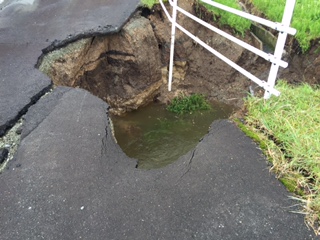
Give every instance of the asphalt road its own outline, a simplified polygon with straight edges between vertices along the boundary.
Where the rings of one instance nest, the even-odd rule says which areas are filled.
[[[80,38],[119,31],[136,9],[139,1],[116,0],[68,1],[26,1],[3,1],[0,6],[0,86],[0,135],[4,134],[23,113],[27,112],[22,129],[22,139],[15,157],[0,177],[0,238],[4,240],[49,239],[215,239],[280,239],[317,239],[305,225],[302,215],[291,213],[296,202],[289,200],[289,193],[269,171],[265,158],[257,146],[232,123],[226,120],[214,122],[208,133],[194,149],[174,163],[162,169],[146,171],[135,168],[136,160],[127,157],[113,139],[108,118],[108,105],[85,90],[59,87],[39,100],[41,96],[51,88],[51,81],[34,67],[42,54]]]

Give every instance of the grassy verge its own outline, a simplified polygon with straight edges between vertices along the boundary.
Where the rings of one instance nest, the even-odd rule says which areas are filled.
[[[297,39],[301,47],[303,52],[305,52],[309,49],[311,40],[314,40],[320,38],[320,1],[316,0],[301,0],[296,2],[296,4],[292,22],[292,27],[297,29],[296,39]],[[281,22],[286,0],[273,1],[275,0],[251,0],[254,5],[270,19],[274,21]]]
[[[236,32],[242,34],[240,35],[244,35],[247,30],[250,29],[251,23],[250,21],[231,13],[221,10],[210,5],[201,3],[201,1],[198,1],[198,3],[203,4],[209,11],[213,13],[215,18],[214,20],[219,20],[219,23],[223,25],[227,25],[233,28]],[[241,8],[237,0],[216,0],[214,1],[236,9],[240,10]]]
[[[277,175],[283,184],[291,191],[298,195],[305,208],[301,211],[307,216],[306,220],[319,234],[320,228],[315,227],[320,222],[320,89],[316,89],[306,84],[296,87],[291,86],[281,80],[277,87],[282,93],[280,97],[274,97],[266,101],[264,99],[253,97],[248,98],[245,102],[247,114],[243,128],[255,135],[255,139],[264,143],[265,152],[272,164],[272,169]]]

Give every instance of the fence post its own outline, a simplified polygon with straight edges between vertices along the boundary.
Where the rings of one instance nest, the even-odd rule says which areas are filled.
[[[172,80],[173,76],[173,72],[174,54],[175,37],[176,29],[177,9],[178,0],[172,0],[170,4],[172,4],[173,11],[172,14],[172,20],[171,39],[170,54],[169,73],[168,91],[171,91]]]
[[[296,0],[287,0],[283,16],[281,25],[283,26],[281,27],[289,27],[290,25],[294,10],[295,6]],[[282,59],[282,56],[286,40],[288,33],[283,31],[281,32],[280,30],[279,34],[274,54],[274,57],[279,60]],[[272,63],[267,83],[269,87],[274,88],[277,75],[279,68],[279,62],[274,62],[276,63]],[[264,99],[268,99],[271,97],[271,93],[267,91],[266,91],[264,95]]]

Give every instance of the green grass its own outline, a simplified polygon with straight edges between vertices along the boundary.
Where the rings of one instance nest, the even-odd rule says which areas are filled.
[[[187,114],[187,113],[191,114],[197,111],[202,110],[207,110],[211,109],[211,107],[207,102],[204,96],[200,94],[193,94],[189,96],[181,95],[179,96],[174,98],[170,104],[168,105],[167,110],[179,114]]]
[[[218,19],[220,24],[229,26],[236,30],[236,32],[242,34],[240,35],[244,35],[246,31],[250,28],[251,24],[251,22],[250,21],[236,15],[219,9],[210,5],[201,3],[201,1],[198,1],[198,3],[203,4],[208,10],[214,14],[215,20],[217,20]],[[239,4],[238,4],[237,0],[216,0],[214,1],[225,5],[239,10],[241,9]]]
[[[298,0],[296,3],[295,9],[292,22],[292,27],[297,29],[296,39],[297,39],[301,47],[303,52],[306,52],[310,48],[310,44],[311,40],[320,38],[320,0]],[[274,1],[276,0],[251,0],[254,5],[270,19],[274,21],[281,22],[286,0]]]
[[[267,101],[261,98],[251,97],[245,100],[245,105],[248,112],[246,119],[246,126],[257,134],[258,134],[260,139],[264,139],[267,146],[266,152],[268,156],[272,161],[272,168],[281,180],[289,189],[297,194],[301,195],[302,202],[305,203],[305,211],[308,215],[307,221],[311,224],[319,222],[320,216],[320,89],[313,88],[309,85],[305,84],[298,86],[293,86],[289,85],[283,81],[279,81],[277,88],[282,93],[280,97],[273,97]]]
[[[155,4],[159,4],[159,0],[141,0],[142,7],[143,6],[144,6],[151,9]],[[168,2],[168,0],[163,0],[163,2]]]
[[[215,18],[215,20],[219,19],[219,23],[223,25],[228,25],[233,28],[236,32],[242,34],[240,35],[244,35],[246,30],[250,29],[251,22],[247,20],[230,13],[221,10],[206,4],[201,3],[201,1],[198,1],[198,4],[203,4],[208,10],[214,14]],[[237,8],[235,9],[240,9],[240,7],[236,0],[216,0],[216,2],[222,3],[230,7]],[[154,7],[152,6],[159,3],[159,1],[157,0],[141,0],[141,4],[146,7],[150,8]],[[167,0],[166,1],[163,2],[167,2]]]
[[[291,26],[297,29],[296,39],[298,40],[301,48],[304,53],[308,51],[312,40],[320,39],[320,0],[297,0]],[[219,20],[219,23],[223,25],[227,25],[233,28],[238,33],[242,35],[250,28],[251,22],[243,18],[203,3],[199,0],[197,0],[198,4],[203,4],[208,10],[214,14],[215,20]],[[286,0],[281,0],[277,1],[273,0],[250,0],[258,10],[262,12],[270,19],[281,23]],[[236,9],[241,9],[237,1],[238,0],[217,0],[215,1]],[[141,0],[142,5],[151,8],[155,4],[160,2],[157,0]]]

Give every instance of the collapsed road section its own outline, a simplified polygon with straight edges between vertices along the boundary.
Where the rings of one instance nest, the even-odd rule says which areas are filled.
[[[127,157],[113,139],[108,118],[108,104],[84,89],[65,87],[57,87],[49,94],[37,101],[41,93],[50,90],[51,80],[34,67],[43,48],[48,52],[77,39],[118,31],[136,9],[139,1],[92,1],[35,1],[38,7],[16,4],[0,10],[0,61],[1,65],[0,112],[2,132],[6,132],[18,117],[27,111],[21,133],[22,140],[12,163],[0,176],[0,225],[1,239],[136,239],[311,239],[312,235],[303,223],[303,216],[290,213],[285,209],[293,203],[288,201],[286,189],[267,171],[265,160],[257,146],[232,123],[226,120],[213,123],[209,132],[193,151],[180,158],[177,162],[160,170],[143,171],[135,168],[136,161]],[[36,101],[28,110],[24,107]]]

